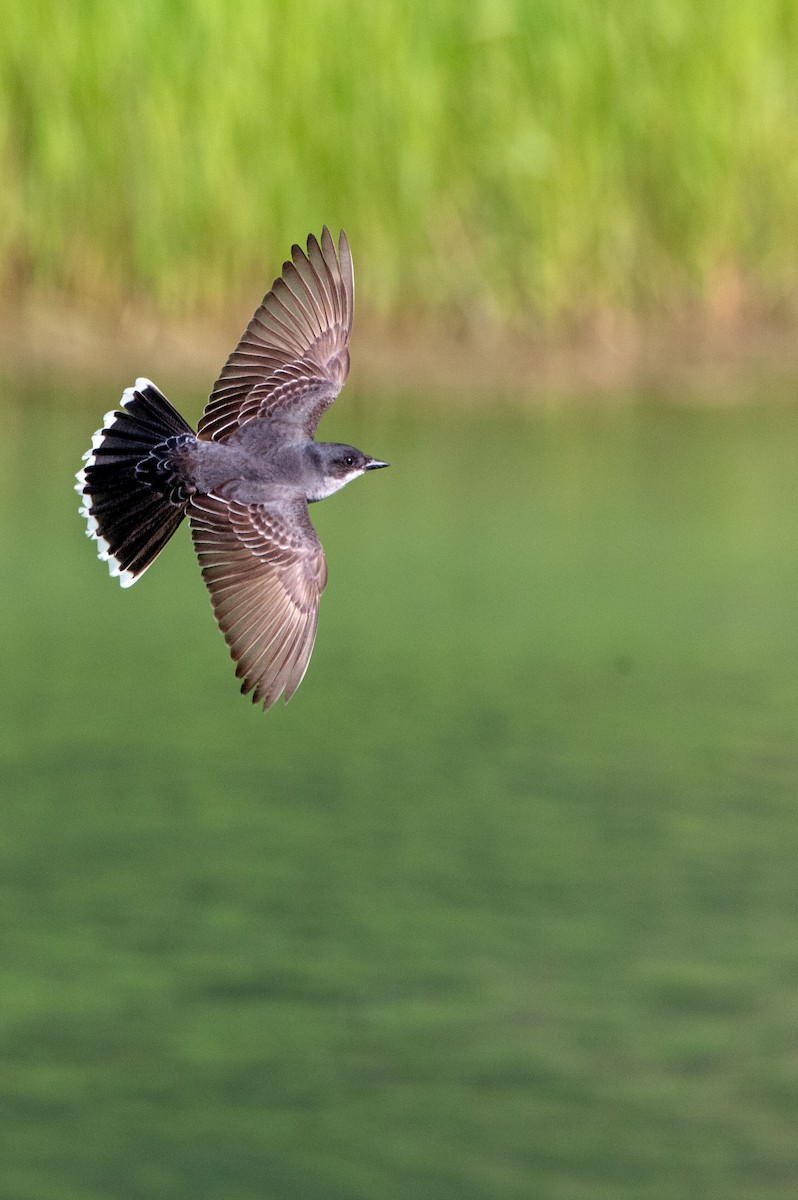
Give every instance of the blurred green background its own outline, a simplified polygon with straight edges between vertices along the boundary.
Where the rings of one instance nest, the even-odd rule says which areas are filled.
[[[121,8],[80,0],[70,6],[6,5],[0,42],[0,245],[6,349],[17,337],[35,353],[1,359],[0,697],[0,1074],[3,1200],[528,1200],[792,1200],[798,1187],[798,812],[797,413],[790,376],[775,362],[732,388],[733,405],[700,388],[675,396],[662,381],[586,395],[496,390],[405,390],[389,371],[376,389],[358,380],[359,350],[394,340],[394,362],[412,361],[417,337],[469,362],[487,336],[541,354],[607,320],[653,328],[791,329],[795,308],[798,18],[792,4],[504,2],[464,5],[142,3]],[[72,481],[92,432],[128,383],[129,330],[154,320],[153,357],[175,323],[194,317],[221,331],[242,326],[291,244],[326,222],[347,227],[355,253],[358,301],[351,382],[319,430],[393,463],[312,511],[331,566],[311,668],[295,700],[264,715],[241,698],[184,529],[137,587],[121,592],[84,537]],[[101,329],[106,385],[80,340],[61,374],[36,321],[42,308],[72,329]],[[202,411],[203,389],[173,366],[155,379],[192,422]]]
[[[362,298],[368,312],[447,321],[454,330],[509,322],[527,331],[531,316],[545,327],[582,320],[606,309],[661,314],[687,304],[710,313],[735,303],[740,291],[766,313],[795,308],[798,168],[798,8],[789,0],[692,3],[688,0],[481,0],[467,4],[372,4],[362,0],[239,0],[234,9],[222,0],[144,0],[123,7],[90,0],[55,6],[42,0],[5,4],[0,54],[0,147],[4,161],[0,202],[0,269],[15,286],[106,304],[142,303],[183,315],[258,292],[292,243],[325,222],[346,228],[363,261]]]

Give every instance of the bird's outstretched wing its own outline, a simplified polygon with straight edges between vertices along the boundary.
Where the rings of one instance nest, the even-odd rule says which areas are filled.
[[[344,231],[340,233],[337,252],[326,225],[319,241],[312,234],[308,239],[306,253],[296,243],[292,248],[292,257],[261,303],[216,382],[197,430],[201,439],[224,441],[242,425],[257,418],[276,417],[301,429],[308,438],[312,437],[321,417],[343,387],[349,368],[348,346],[353,320],[354,284],[351,255]]]
[[[323,549],[310,520],[304,497],[277,505],[245,504],[213,494],[193,497],[189,509],[193,541],[211,597],[214,612],[236,665],[243,693],[253,692],[252,700],[268,709],[282,694],[287,702],[301,683],[310,658],[316,634],[319,601],[328,573]]]

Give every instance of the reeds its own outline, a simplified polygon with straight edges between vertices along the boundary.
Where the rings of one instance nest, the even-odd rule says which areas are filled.
[[[659,315],[693,305],[711,312],[749,296],[769,310],[794,304],[798,229],[798,8],[782,0],[694,1],[492,0],[476,4],[377,5],[361,0],[148,1],[122,6],[87,0],[60,5],[12,2],[4,11],[0,53],[0,262],[7,298],[33,291],[53,292],[78,301],[153,305],[164,313],[213,311],[270,275],[291,244],[325,222],[348,229],[370,301],[383,315],[454,321],[467,327],[528,321],[555,328],[607,310]]]

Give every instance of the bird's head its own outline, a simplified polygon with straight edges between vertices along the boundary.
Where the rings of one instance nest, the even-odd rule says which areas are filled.
[[[322,479],[320,494],[312,496],[313,501],[327,497],[367,471],[387,467],[389,463],[370,457],[351,445],[332,443],[316,443],[314,447]]]

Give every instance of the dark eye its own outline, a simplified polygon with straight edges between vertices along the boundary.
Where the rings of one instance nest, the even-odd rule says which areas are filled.
[[[344,462],[347,467],[351,467],[355,464],[355,459],[353,455],[348,455],[344,457]]]

